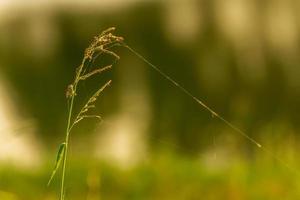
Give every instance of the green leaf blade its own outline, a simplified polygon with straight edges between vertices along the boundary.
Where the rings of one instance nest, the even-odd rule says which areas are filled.
[[[66,148],[66,144],[65,142],[61,144],[60,144],[57,155],[56,160],[56,162],[50,178],[47,184],[48,187],[51,183],[61,163],[61,162],[63,159]]]

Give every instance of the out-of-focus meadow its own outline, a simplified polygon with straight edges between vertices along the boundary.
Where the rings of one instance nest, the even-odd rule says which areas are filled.
[[[80,88],[78,107],[86,101],[87,96],[107,80],[112,79],[112,86],[103,92],[97,104],[97,112],[105,119],[100,124],[95,120],[87,120],[77,126],[72,133],[66,185],[67,199],[78,200],[118,199],[207,200],[227,199],[232,200],[291,200],[300,199],[299,158],[300,68],[300,2],[291,0],[204,0],[144,1],[140,0],[40,1],[0,0],[0,200],[58,200],[60,173],[55,177],[52,185],[46,186],[54,165],[57,148],[64,138],[67,116],[66,88],[73,80],[76,67],[80,64],[84,51],[94,36],[109,27],[116,26],[117,34],[123,36],[128,44],[202,100],[222,116],[260,143],[264,148],[258,148],[249,140],[209,113],[135,56],[123,47],[114,49],[122,59],[110,71],[84,83]]]

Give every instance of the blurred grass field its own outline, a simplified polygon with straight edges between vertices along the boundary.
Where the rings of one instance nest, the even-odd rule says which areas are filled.
[[[189,199],[221,199],[240,200],[249,199],[254,200],[295,199],[299,199],[299,182],[296,177],[292,172],[272,161],[264,162],[257,158],[252,163],[242,158],[235,159],[222,169],[217,165],[209,164],[198,158],[189,158],[169,152],[161,152],[159,156],[149,158],[141,164],[130,169],[123,169],[104,162],[95,162],[94,159],[72,159],[71,166],[68,174],[67,189],[68,199],[164,199],[174,199],[178,200]],[[49,178],[49,170],[48,165],[38,170],[20,170],[9,167],[1,167],[1,190],[0,195],[1,199],[13,200],[18,199],[30,200],[41,199],[58,199],[57,193],[59,186],[57,179],[48,189],[46,185]]]

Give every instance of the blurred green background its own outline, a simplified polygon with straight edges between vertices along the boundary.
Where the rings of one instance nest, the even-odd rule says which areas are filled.
[[[40,1],[0,0],[0,200],[47,200],[58,199],[59,183],[59,173],[50,187],[46,186],[53,167],[58,145],[63,141],[67,115],[66,88],[73,80],[75,70],[82,60],[84,50],[95,36],[108,27],[116,26],[118,35],[123,36],[128,44],[202,100],[222,116],[262,144],[264,148],[260,149],[240,134],[215,118],[135,56],[123,47],[114,49],[122,59],[110,71],[81,85],[77,109],[85,102],[90,94],[109,78],[113,80],[112,86],[103,93],[97,104],[97,111],[105,120],[100,124],[93,120],[84,121],[72,133],[70,156],[67,175],[67,199],[84,199],[91,200],[106,199],[213,200],[217,199],[240,200],[265,200],[300,199],[300,186],[298,170],[300,160],[297,154],[299,149],[300,73],[299,45],[300,17],[300,2],[295,0],[190,0],[148,1],[136,0]]]

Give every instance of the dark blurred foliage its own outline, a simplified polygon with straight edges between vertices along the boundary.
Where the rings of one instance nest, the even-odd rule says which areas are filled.
[[[282,119],[290,123],[295,131],[299,130],[298,115],[300,108],[299,90],[290,88],[287,84],[288,80],[283,71],[287,64],[281,61],[277,54],[266,47],[263,48],[265,59],[266,76],[260,81],[250,81],[245,79],[235,50],[232,43],[224,38],[216,26],[216,20],[212,10],[213,4],[207,1],[201,9],[205,18],[201,30],[194,43],[180,46],[173,43],[167,38],[162,21],[165,12],[158,3],[140,4],[119,12],[103,12],[92,10],[87,10],[80,12],[68,12],[59,9],[51,14],[51,22],[58,40],[54,49],[50,54],[40,55],[31,50],[31,44],[26,34],[30,20],[39,16],[21,14],[9,20],[5,26],[6,40],[1,49],[1,73],[6,75],[19,96],[17,100],[20,115],[28,113],[38,122],[38,131],[44,142],[55,141],[62,137],[66,118],[66,102],[64,93],[67,86],[73,79],[75,68],[80,64],[84,50],[94,36],[104,29],[111,26],[117,27],[118,34],[123,36],[129,44],[153,63],[159,67],[230,121],[235,123],[252,136],[259,138],[257,130],[270,122]],[[112,71],[82,86],[82,103],[85,95],[93,90],[104,80],[113,79],[113,86],[105,92],[98,106],[98,110],[104,117],[117,112],[120,104],[120,84],[125,84],[118,80],[118,72],[127,75],[134,72],[137,68],[146,67],[146,78],[149,85],[152,114],[151,123],[148,133],[151,137],[150,144],[157,146],[157,139],[166,139],[178,145],[189,154],[211,143],[212,138],[211,133],[218,135],[221,129],[229,129],[197,105],[159,75],[145,65],[139,66],[125,65],[121,59]],[[214,88],[207,87],[207,78],[205,73],[199,73],[203,67],[209,67],[219,66],[226,75],[224,84]],[[121,58],[137,59],[122,47],[115,50],[120,54]],[[88,122],[84,125],[92,130],[94,126],[94,122]],[[246,112],[238,110],[244,105],[247,107]],[[296,68],[300,62],[290,62]],[[41,47],[47,49],[47,45]]]

